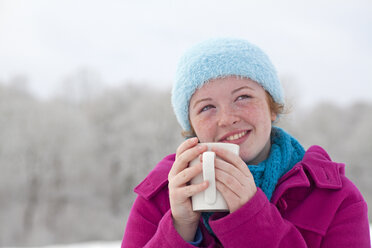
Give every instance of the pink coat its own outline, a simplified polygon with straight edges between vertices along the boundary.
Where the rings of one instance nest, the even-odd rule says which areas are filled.
[[[228,215],[214,214],[210,220],[210,225],[219,241],[209,234],[201,221],[199,225],[204,239],[199,247],[224,247],[228,248],[247,247],[299,247],[356,247],[361,248],[370,247],[370,237],[366,203],[359,191],[353,183],[345,177],[344,165],[331,161],[327,153],[320,146],[313,146],[305,154],[304,158],[279,180],[270,203],[263,192],[259,189],[254,197],[242,207],[233,213]],[[168,174],[175,158],[175,154],[165,157],[134,191],[138,194],[130,213],[121,247],[167,247],[171,248],[194,247],[182,239],[173,227],[168,194]]]

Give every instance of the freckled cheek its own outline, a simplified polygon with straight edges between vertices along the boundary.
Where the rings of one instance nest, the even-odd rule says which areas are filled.
[[[267,119],[270,119],[270,115],[268,111],[265,111],[265,110],[264,106],[261,106],[257,104],[258,105],[251,105],[241,110],[244,112],[244,116],[252,122],[255,123],[265,123]]]
[[[209,142],[213,141],[214,136],[213,135],[214,130],[214,126],[212,122],[206,120],[201,119],[197,120],[191,121],[195,132],[201,143],[202,142]]]
[[[241,111],[242,115],[247,119],[249,119],[253,121],[258,119],[260,116],[260,111],[258,111],[258,109],[254,107],[250,106],[251,107],[245,107],[247,108],[241,109]]]

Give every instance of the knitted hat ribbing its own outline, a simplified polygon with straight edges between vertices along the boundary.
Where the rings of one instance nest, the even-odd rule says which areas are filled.
[[[190,131],[191,127],[189,121],[189,103],[192,96],[198,88],[201,88],[208,80],[234,75],[248,78],[260,84],[272,97],[275,102],[283,104],[284,100],[282,87],[277,76],[275,69],[268,57],[260,48],[244,40],[238,39],[220,38],[205,41],[196,45],[186,52],[181,58],[177,68],[176,77],[172,91],[172,105],[177,119],[184,131]]]

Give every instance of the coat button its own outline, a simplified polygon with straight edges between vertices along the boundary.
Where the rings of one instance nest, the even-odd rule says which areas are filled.
[[[288,205],[286,201],[282,198],[281,198],[278,203],[279,203],[278,206],[278,207],[281,211],[285,211],[287,209]]]

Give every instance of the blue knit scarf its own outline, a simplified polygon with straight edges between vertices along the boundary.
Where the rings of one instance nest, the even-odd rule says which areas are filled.
[[[279,179],[293,167],[297,163],[302,160],[305,150],[297,140],[280,128],[273,126],[271,134],[271,150],[268,158],[257,165],[247,165],[253,176],[256,186],[260,187],[270,201],[274,190]],[[210,233],[214,235],[214,234],[209,224],[209,219],[213,212],[204,212],[202,215],[204,224]]]

